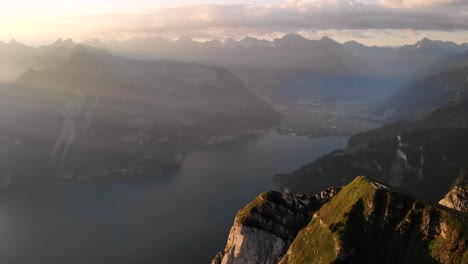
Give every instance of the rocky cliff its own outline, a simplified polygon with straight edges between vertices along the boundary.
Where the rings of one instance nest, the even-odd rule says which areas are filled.
[[[357,178],[324,203],[320,202],[310,209],[305,206],[299,206],[306,209],[313,217],[301,218],[300,231],[296,231],[297,225],[285,232],[289,225],[280,225],[284,228],[273,228],[278,221],[269,220],[273,215],[255,213],[267,203],[266,208],[284,208],[285,198],[279,199],[269,198],[271,194],[262,195],[238,213],[229,237],[225,252],[216,256],[212,263],[343,263],[468,263],[468,253],[466,249],[468,242],[468,228],[467,215],[410,196],[380,182],[364,177]],[[274,210],[274,217],[283,221],[296,217],[297,210]],[[301,201],[299,205],[317,203],[316,196],[299,196]],[[243,221],[253,214],[256,223],[265,223],[259,226],[250,226]],[[289,194],[273,193],[274,197],[299,197]],[[295,235],[290,244],[285,242],[289,241],[290,236],[280,238],[284,234]]]
[[[461,212],[468,213],[468,167],[464,167],[462,171],[452,187],[450,191],[439,203],[450,208],[452,208]]]
[[[227,244],[224,251],[217,254],[211,264],[246,263],[277,263],[284,254],[298,233],[310,220],[315,211],[337,193],[339,189],[332,188],[315,195],[306,195],[271,192],[261,194],[252,202],[243,209],[238,212],[233,226],[230,232]]]

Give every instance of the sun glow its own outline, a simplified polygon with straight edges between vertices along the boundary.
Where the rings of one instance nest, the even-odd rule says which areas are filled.
[[[435,0],[429,3],[437,4],[437,8],[428,6],[420,10],[405,7],[391,6],[387,3],[397,3],[398,1],[357,0],[347,1],[325,0],[309,0],[305,1],[289,0],[219,1],[209,0],[199,1],[177,0],[171,1],[133,0],[95,1],[89,0],[71,1],[46,0],[42,1],[17,0],[3,3],[0,12],[0,41],[14,38],[32,45],[46,44],[58,38],[72,38],[78,42],[93,38],[108,39],[122,39],[134,37],[169,36],[179,37],[184,35],[201,40],[233,38],[239,39],[246,36],[263,37],[283,35],[292,32],[305,32],[312,37],[321,35],[325,35],[342,42],[350,40],[356,40],[368,45],[399,45],[413,43],[423,37],[451,40],[460,43],[468,41],[467,5],[456,6],[450,5],[440,6],[441,1]]]

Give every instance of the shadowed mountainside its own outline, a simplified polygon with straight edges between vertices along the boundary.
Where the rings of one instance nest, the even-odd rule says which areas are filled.
[[[277,114],[264,102],[249,91],[238,78],[222,68],[170,61],[137,61],[111,55],[104,51],[77,46],[73,51],[73,55],[63,64],[51,69],[40,71],[31,70],[22,75],[14,86],[1,90],[2,116],[0,123],[4,159],[7,164],[4,188],[11,185],[95,179],[125,175],[154,174],[181,164],[185,150],[194,144],[214,143],[274,125],[278,118]]]

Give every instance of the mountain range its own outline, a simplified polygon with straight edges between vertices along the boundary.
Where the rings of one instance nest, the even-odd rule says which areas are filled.
[[[397,84],[411,77],[429,65],[449,56],[465,52],[468,48],[467,43],[459,45],[453,42],[433,41],[426,38],[412,45],[407,45],[400,47],[369,47],[353,41],[341,44],[327,37],[317,40],[307,39],[298,34],[289,34],[271,41],[247,37],[238,41],[231,39],[222,42],[216,40],[202,43],[194,41],[187,37],[183,37],[175,41],[171,41],[159,38],[142,39],[136,38],[125,41],[105,43],[110,50],[122,54],[133,56],[164,58],[173,58],[212,64],[221,65],[236,73],[248,86],[265,96],[277,99],[296,99],[300,96],[306,96],[314,98],[313,93],[321,95],[324,90],[331,89],[351,91],[345,98],[354,98],[362,96],[361,91],[366,93],[366,96],[373,95],[378,91],[389,89],[387,82]],[[339,97],[343,96],[335,91],[332,96]],[[260,81],[264,78],[271,79],[269,83]],[[338,77],[343,83],[333,83]],[[247,74],[252,70],[260,67],[252,74]],[[261,78],[255,78],[257,74],[262,74]],[[298,93],[296,97],[290,95],[294,93]],[[293,80],[302,84],[291,83]]]
[[[268,101],[283,116],[284,126],[280,129],[302,135],[351,135],[402,119],[419,118],[444,105],[457,91],[456,87],[463,81],[463,69],[456,69],[468,65],[466,54],[468,45],[429,39],[425,38],[415,44],[398,47],[371,47],[352,41],[341,44],[327,37],[317,40],[310,40],[298,34],[289,34],[271,41],[247,37],[241,40],[211,41],[203,43],[194,41],[187,37],[174,41],[159,39],[134,39],[106,44],[110,51],[137,57],[176,58],[182,60],[222,66],[237,75],[251,91]],[[137,51],[142,54],[133,54],[131,50]],[[147,47],[146,51],[137,47]]]
[[[385,85],[377,81],[384,80],[394,82],[413,77],[414,73],[422,72],[426,67],[446,58],[468,51],[468,43],[459,45],[452,42],[434,41],[426,38],[414,44],[397,47],[369,47],[354,41],[341,44],[327,37],[317,40],[310,40],[298,34],[289,34],[271,41],[247,37],[238,41],[231,39],[223,41],[216,40],[204,42],[197,42],[186,36],[174,41],[158,37],[150,38],[133,38],[121,41],[102,41],[95,39],[83,42],[84,45],[104,49],[117,54],[138,59],[171,59],[223,66],[235,73],[253,90],[266,96],[278,99],[284,99],[295,93],[301,96],[314,94],[315,89],[319,90],[317,97],[327,88],[348,86],[347,90],[351,93],[348,97],[361,96],[360,91],[374,94]],[[0,57],[20,57],[23,61],[40,60],[39,57],[55,55],[55,60],[62,58],[76,45],[71,39],[63,40],[59,39],[55,43],[37,48],[30,47],[13,40],[7,43],[0,43]],[[252,74],[247,74],[248,69],[264,75],[265,77],[276,78],[268,82],[262,82]],[[47,67],[49,63],[30,63],[29,67]],[[340,83],[332,83],[336,77],[346,78]],[[303,92],[298,84],[288,82],[302,80]],[[255,80],[257,85],[249,85]],[[339,94],[335,91],[334,96]]]
[[[282,115],[283,124],[279,130],[304,135],[351,135],[402,119],[420,117],[441,106],[454,94],[454,86],[445,80],[452,78],[449,71],[457,74],[456,67],[468,66],[466,52],[468,44],[462,44],[424,39],[414,44],[397,47],[369,47],[353,41],[341,44],[327,37],[317,40],[310,40],[298,34],[289,34],[271,41],[247,37],[238,41],[233,39],[198,42],[186,37],[173,41],[157,37],[151,38],[136,38],[120,41],[102,41],[95,39],[83,42],[85,46],[104,49],[113,54],[126,56],[138,60],[169,59],[222,67],[239,77],[249,90],[266,101]],[[70,56],[73,49],[77,44],[70,39],[64,40],[60,39],[52,44],[36,48],[30,47],[13,40],[0,44],[0,81],[10,82],[29,69],[38,70],[50,69],[63,63]],[[431,90],[424,88],[430,82]]]
[[[0,59],[11,74],[1,75],[6,78],[16,72],[15,82],[10,89],[2,89],[3,136],[4,154],[11,160],[42,164],[40,170],[63,179],[75,179],[77,175],[98,174],[115,174],[128,167],[141,169],[141,162],[134,161],[154,158],[159,169],[173,162],[191,143],[224,140],[234,135],[276,124],[279,118],[277,111],[282,115],[283,130],[311,134],[340,134],[339,129],[348,133],[358,132],[406,117],[412,121],[401,122],[354,136],[349,140],[351,149],[364,140],[394,137],[399,133],[425,128],[464,126],[464,90],[458,89],[465,81],[468,63],[463,52],[467,45],[424,39],[416,44],[399,47],[368,47],[356,42],[340,44],[329,38],[310,40],[294,33],[272,41],[260,40],[250,37],[237,41],[230,39],[225,41],[197,42],[185,37],[172,41],[156,38],[104,43],[96,39],[78,45],[70,39],[60,39],[50,45],[33,48],[13,40],[0,44]],[[392,68],[408,71],[396,65],[400,63],[413,66],[416,79],[391,93],[378,88],[384,79],[405,79],[402,75],[391,73],[384,77],[378,71],[385,72],[389,62]],[[102,150],[100,156],[109,156],[103,159],[97,158],[86,166],[76,165],[83,153],[95,152],[94,147]],[[107,153],[114,148],[133,154],[129,157],[113,157]],[[129,147],[130,142],[145,142],[148,139],[155,147]],[[184,60],[186,63],[167,60],[147,60],[164,56]],[[393,154],[385,158],[379,166],[390,167]],[[303,121],[305,116],[311,116],[308,111],[315,111],[312,115],[318,117],[318,121]],[[122,167],[111,165],[123,159],[130,163]],[[32,146],[49,153],[29,153]],[[17,165],[9,167],[10,174],[32,174],[28,172],[13,173]],[[149,149],[165,149],[163,157]],[[117,131],[113,136],[102,132],[107,130]],[[87,167],[86,172],[77,172],[77,167]],[[114,54],[124,54],[135,57],[130,59]],[[121,146],[113,143],[120,140],[127,142]],[[444,108],[439,108],[452,99],[452,103]],[[380,102],[374,107],[366,102]],[[197,62],[215,65],[205,67]],[[320,111],[331,117],[322,118]],[[135,59],[143,54],[146,60]],[[81,149],[70,155],[69,150]],[[309,192],[307,185],[298,184]],[[25,138],[35,138],[27,144]],[[381,139],[384,146],[389,139]],[[50,173],[50,166],[57,168]],[[375,117],[368,115],[373,110]],[[384,116],[380,121],[376,116]],[[368,175],[366,169],[361,174]],[[170,135],[177,135],[175,140]],[[84,135],[95,133],[90,137]]]
[[[78,44],[69,39],[34,48],[13,40],[0,44],[0,177],[3,189],[35,185],[51,185],[158,174],[178,167],[183,161],[185,152],[195,145],[218,143],[246,134],[281,125],[279,131],[311,136],[352,134],[345,149],[334,151],[290,173],[275,175],[274,180],[285,191],[264,193],[237,214],[225,249],[216,256],[212,263],[302,263],[343,262],[464,263],[468,261],[466,232],[468,136],[467,107],[468,45],[424,39],[414,44],[400,47],[369,47],[353,41],[341,44],[327,37],[311,41],[295,33],[271,41],[247,37],[239,41],[235,40],[196,42],[186,36],[174,41],[159,38],[135,38],[123,41],[103,42],[97,39]]]

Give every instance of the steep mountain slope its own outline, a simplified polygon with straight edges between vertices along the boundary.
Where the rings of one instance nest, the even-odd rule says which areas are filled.
[[[468,46],[454,43],[424,39],[414,44],[401,47],[369,47],[356,42],[339,43],[327,37],[317,40],[308,39],[298,34],[289,34],[271,41],[247,37],[241,40],[228,39],[224,41],[197,42],[187,37],[183,37],[175,41],[158,38],[141,39],[135,38],[126,41],[114,42],[107,45],[111,51],[140,58],[166,58],[222,66],[237,75],[249,89],[266,100],[282,114],[284,122],[278,131],[287,131],[302,135],[350,135],[378,127],[383,124],[406,118],[421,109],[425,114],[450,96],[452,91],[443,91],[443,87],[438,92],[428,91],[427,96],[414,90],[410,100],[404,92],[394,100],[403,101],[397,107],[384,99],[390,94],[420,73],[429,65],[443,58],[464,52]],[[412,91],[411,86],[404,86],[401,91]],[[417,104],[406,104],[413,99]],[[377,109],[375,115],[372,109]],[[318,118],[308,118],[314,115]]]
[[[264,193],[259,196],[237,214],[224,251],[217,254],[212,263],[214,264],[241,263],[277,263],[296,237],[299,231],[306,226],[311,219],[313,215],[319,208],[339,191],[339,188],[333,188],[324,191],[316,195],[307,195],[272,192]]]
[[[222,65],[241,78],[248,88],[260,96],[264,98],[282,114],[283,121],[278,131],[303,135],[349,135],[366,130],[377,127],[376,122],[367,118],[362,101],[379,96],[383,88],[382,82],[375,82],[369,67],[356,56],[349,53],[338,43],[326,37],[319,40],[309,40],[297,34],[289,34],[279,39],[275,39],[270,46],[238,47],[230,49],[224,48],[211,49],[199,58],[213,64]]]
[[[417,130],[381,138],[368,144],[336,151],[304,166],[290,174],[275,176],[275,181],[284,188],[293,192],[316,192],[322,189],[347,183],[351,181],[358,175],[365,175],[391,184],[433,202],[438,202],[447,193],[458,174],[468,159],[468,129],[460,128],[441,128],[439,129]]]
[[[468,66],[468,45],[467,47],[467,51],[446,57],[445,57],[427,66],[422,70],[422,74],[426,75],[433,74],[445,71],[448,69],[457,68]]]
[[[435,93],[429,93],[432,98],[439,101],[437,104],[443,104],[445,105],[431,112],[425,118],[408,121],[401,121],[372,130],[360,133],[353,136],[348,140],[348,147],[354,147],[374,141],[387,136],[395,136],[401,133],[420,129],[424,129],[446,127],[467,127],[468,123],[468,115],[466,114],[468,110],[468,81],[460,79],[451,81],[455,82],[451,86],[452,88],[443,92],[439,90]],[[449,104],[445,103],[437,97],[450,98]],[[405,100],[407,106],[412,104],[409,100]],[[399,101],[395,101],[394,104],[398,105]],[[417,92],[415,92],[413,96],[417,97]],[[441,96],[436,95],[442,93],[446,93]],[[452,94],[449,96],[446,94],[448,93]]]
[[[280,239],[269,230],[280,230],[269,219],[273,216],[279,219],[295,218],[295,213],[290,213],[304,208],[304,204],[315,203],[317,196],[303,196],[301,202],[289,206],[289,210],[283,210],[282,201],[270,197],[292,196],[288,194],[264,194],[238,212],[225,250],[230,254],[221,259],[222,253],[216,256],[212,263],[292,263],[405,263],[465,263],[468,259],[467,247],[468,241],[466,214],[460,214],[446,208],[417,199],[409,195],[395,191],[391,187],[365,177],[358,177],[324,203],[320,203],[314,208],[308,210],[313,216],[307,220],[307,224],[297,232],[285,225],[281,232],[290,231],[297,234],[290,245],[275,247]],[[244,220],[251,218],[264,224],[260,226],[249,226],[249,222]],[[270,235],[261,240],[257,239],[260,232]],[[263,211],[265,207],[273,209]]]
[[[274,180],[283,187],[294,192],[315,192],[321,189],[350,182],[357,175],[366,175],[392,184],[433,202],[439,201],[449,190],[457,175],[466,163],[468,159],[468,153],[465,148],[468,142],[466,138],[468,129],[466,128],[468,116],[465,114],[468,106],[466,94],[467,85],[465,81],[465,87],[461,85],[456,96],[447,106],[434,111],[427,118],[411,121],[402,121],[373,130],[361,133],[351,137],[348,141],[347,149],[335,151],[317,160],[306,165],[290,174],[284,175],[277,175]]]
[[[37,48],[25,45],[13,39],[6,43],[0,41],[0,82],[12,82],[28,69],[42,70],[52,68],[64,62],[70,55],[72,50],[77,44],[70,39],[65,40],[59,39],[50,45],[41,46]]]
[[[369,65],[376,67],[381,67],[384,62],[386,57],[391,56],[391,54],[395,52],[398,48],[396,47],[390,47],[368,46],[364,45],[356,41],[349,41],[342,44],[343,48],[349,53],[359,57],[365,62]]]
[[[135,38],[119,42],[112,42],[107,44],[110,50],[116,53],[139,58],[154,58],[173,59],[222,66],[233,72],[241,78],[251,90],[265,97],[280,100],[297,100],[301,98],[312,98],[316,100],[322,100],[358,98],[374,91],[375,85],[367,80],[367,76],[361,75],[371,69],[357,57],[345,51],[340,44],[328,38],[317,40],[307,39],[297,34],[288,34],[281,38],[270,41],[247,37],[238,41],[231,39],[222,42],[214,40],[205,43],[194,41],[186,36],[174,41],[166,40],[159,38],[141,39]],[[337,81],[338,77],[343,80]]]
[[[57,68],[41,71],[29,71],[19,78],[16,86],[1,91],[2,108],[0,126],[2,137],[2,145],[9,164],[8,182],[13,185],[46,182],[85,180],[126,175],[155,174],[162,170],[175,166],[183,160],[183,152],[193,144],[216,142],[219,136],[233,136],[273,125],[277,119],[276,113],[265,103],[250,93],[240,80],[222,68],[168,61],[144,62],[113,56],[103,51],[78,46],[68,60]],[[20,164],[29,164],[27,169]]]
[[[307,60],[312,53],[325,55],[330,52],[340,55],[349,67],[363,74],[363,70],[372,71],[372,74],[384,74],[393,78],[408,77],[440,59],[467,51],[468,44],[459,45],[453,42],[432,40],[425,38],[414,44],[397,47],[369,47],[354,41],[340,44],[327,37],[320,40],[310,40],[298,34],[292,33],[270,41],[247,36],[241,40],[227,39],[223,41],[215,40],[204,42],[198,42],[184,36],[174,41],[157,37],[151,38],[134,38],[122,41],[112,41],[106,44],[111,50],[121,54],[133,56],[162,58],[200,61],[209,60],[215,63],[225,63],[248,66],[263,65],[277,67],[285,66],[291,62],[297,61],[292,68],[301,68],[312,65],[314,61]],[[248,50],[258,52],[249,54],[253,57],[242,55]],[[272,55],[277,58],[269,60],[266,54]],[[286,50],[291,57],[282,55]],[[296,54],[303,54],[302,58]],[[274,61],[276,63],[265,63]]]
[[[0,42],[0,82],[6,82],[11,81],[18,77],[31,63],[31,58],[35,56],[35,49],[20,43],[13,39],[8,42]]]
[[[397,91],[378,107],[379,113],[391,113],[391,118],[387,121],[394,121],[402,119],[421,118],[426,116],[436,109],[446,105],[447,102],[455,98],[461,93],[463,93],[463,89],[468,77],[468,67],[451,68],[440,73],[430,75],[414,81]]]
[[[385,63],[393,69],[387,69],[403,77],[410,77],[416,73],[420,72],[421,70],[443,58],[462,53],[468,50],[468,45],[466,44],[459,45],[453,42],[434,40],[432,40],[425,38],[412,45],[406,45],[399,48],[385,58]]]
[[[373,74],[380,75],[383,80],[387,80],[396,84],[403,80],[409,79],[413,79],[415,74],[426,73],[422,76],[439,72],[452,68],[465,65],[458,63],[448,63],[450,60],[458,60],[459,54],[468,51],[468,44],[459,45],[453,42],[441,41],[424,38],[416,43],[409,45],[405,45],[401,47],[369,47],[361,44],[355,41],[350,41],[343,44],[344,49],[350,53],[361,58],[365,62],[373,68]]]
[[[196,60],[219,65],[226,67],[235,73],[253,90],[262,96],[276,100],[298,101],[303,100],[330,101],[335,100],[349,100],[359,98],[363,96],[373,96],[377,91],[375,85],[362,74],[367,67],[359,58],[348,53],[342,48],[340,44],[328,38],[324,38],[320,40],[310,40],[296,34],[289,34],[280,39],[276,39],[269,45],[244,46],[241,42],[239,47],[230,49],[210,49]]]
[[[439,202],[440,204],[454,209],[461,212],[468,213],[468,167],[464,167],[459,176],[453,185],[449,193]]]

